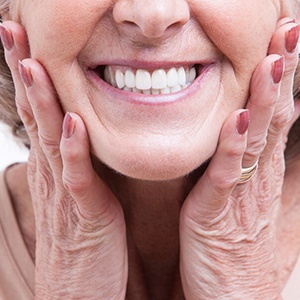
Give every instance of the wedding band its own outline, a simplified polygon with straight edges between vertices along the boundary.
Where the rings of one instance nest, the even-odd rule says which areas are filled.
[[[244,183],[245,183],[251,179],[256,172],[257,171],[258,163],[258,159],[253,166],[246,168],[242,168],[242,171],[241,176],[239,180],[239,184]]]

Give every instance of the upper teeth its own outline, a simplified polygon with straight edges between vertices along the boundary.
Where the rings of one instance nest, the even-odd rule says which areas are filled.
[[[176,68],[174,67],[168,70],[160,69],[154,70],[151,74],[148,70],[140,69],[136,70],[128,69],[124,72],[117,67],[107,66],[105,69],[104,78],[106,82],[117,88],[136,93],[151,94],[165,94],[177,92],[191,84],[195,80],[196,76],[196,72],[195,67],[185,69],[182,67]]]

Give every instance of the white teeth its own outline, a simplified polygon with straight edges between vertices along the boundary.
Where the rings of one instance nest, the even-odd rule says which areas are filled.
[[[194,81],[196,77],[196,72],[195,68],[191,68],[189,71],[189,76],[188,74],[187,82],[191,82],[190,83]]]
[[[117,85],[118,88],[121,89],[125,86],[125,82],[124,75],[120,70],[117,70],[115,74],[115,77]]]
[[[177,69],[174,67],[168,70],[160,69],[154,70],[152,74],[148,71],[143,69],[139,69],[135,71],[131,69],[127,69],[124,74],[119,68],[115,67],[115,72],[111,66],[106,66],[104,73],[104,80],[113,86],[128,92],[157,95],[162,94],[168,94],[177,92],[187,87],[195,80],[196,76],[196,71],[195,67],[189,68],[185,70],[182,66]]]
[[[126,86],[124,86],[123,89],[124,91],[131,92],[132,90],[132,89]]]
[[[137,93],[142,93],[142,91],[136,88],[134,88],[133,87],[132,92]]]
[[[170,94],[171,91],[169,87],[165,87],[167,88],[161,89],[161,94]]]
[[[178,84],[175,86],[170,88],[171,93],[174,93],[180,91],[182,88],[180,84]]]
[[[145,70],[139,69],[138,69],[136,73],[136,88],[143,90],[146,90],[151,89],[151,76],[149,72]]]
[[[178,83],[181,85],[185,85],[186,83],[186,75],[185,71],[183,67],[180,67],[178,70]]]
[[[171,68],[168,72],[167,75],[168,85],[169,87],[173,87],[177,85],[179,81],[178,78],[178,73],[176,69],[175,68]]]
[[[156,89],[152,88],[151,90],[151,94],[156,95],[160,94],[160,89]]]
[[[155,89],[161,89],[167,86],[167,76],[165,70],[161,69],[157,69],[159,70],[155,70],[152,74],[152,88]]]
[[[143,94],[147,94],[147,95],[151,94],[151,90],[149,89],[144,89],[146,90],[142,90]]]
[[[130,88],[134,88],[136,85],[135,80],[135,76],[133,72],[129,70],[128,69],[125,73],[125,85]]]

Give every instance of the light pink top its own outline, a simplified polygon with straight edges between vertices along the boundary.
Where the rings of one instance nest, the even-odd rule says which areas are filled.
[[[4,171],[0,175],[0,300],[34,300],[34,277],[35,267],[27,249],[21,234],[12,205],[11,199],[6,186],[4,176]]]

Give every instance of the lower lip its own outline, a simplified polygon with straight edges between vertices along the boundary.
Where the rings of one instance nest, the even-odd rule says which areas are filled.
[[[109,84],[99,77],[96,73],[89,69],[87,73],[88,76],[95,85],[97,89],[105,92],[109,96],[116,100],[122,101],[126,101],[131,103],[147,105],[156,105],[171,104],[175,102],[181,102],[199,92],[205,83],[207,75],[208,75],[215,65],[216,64],[209,64],[211,65],[204,66],[200,75],[195,79],[191,85],[180,91],[175,93],[160,95],[148,95],[137,93],[128,92],[114,87]]]

